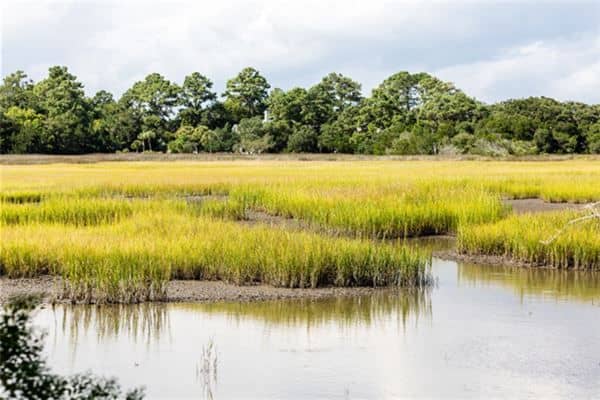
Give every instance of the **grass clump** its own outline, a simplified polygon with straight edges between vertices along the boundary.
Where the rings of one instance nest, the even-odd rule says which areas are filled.
[[[555,232],[564,227],[570,221],[581,216],[580,212],[565,212],[531,215],[511,216],[495,223],[466,226],[461,227],[458,232],[458,251],[465,254],[477,254],[501,256],[511,260],[535,266],[545,266],[557,268],[590,269],[595,270],[600,269],[600,224],[596,221],[589,221],[576,225],[572,225],[553,240],[548,242]]]
[[[302,288],[332,285],[337,286],[420,286],[428,283],[429,254],[400,245],[378,244],[362,240],[326,237],[315,234],[271,229],[262,226],[250,227],[203,216],[192,217],[189,213],[175,212],[172,207],[165,207],[162,212],[140,213],[133,218],[115,224],[83,227],[62,225],[17,225],[6,228],[0,254],[0,267],[7,276],[32,276],[43,273],[53,273],[65,277],[65,295],[70,298],[85,301],[96,299],[112,302],[126,302],[162,299],[165,295],[165,283],[170,279],[195,279],[222,280],[238,284],[264,283],[283,287]]]
[[[106,199],[87,199],[71,197],[54,197],[39,203],[0,203],[0,224],[5,225],[43,223],[49,223],[79,225],[83,226],[114,222],[131,215],[133,210],[130,204],[122,201]]]
[[[482,190],[458,188],[447,185],[436,185],[419,183],[390,194],[386,188],[375,188],[357,195],[343,191],[339,192],[321,191],[310,188],[295,189],[287,187],[264,188],[242,187],[232,190],[231,197],[250,208],[285,217],[305,220],[322,228],[363,237],[383,239],[452,233],[461,225],[499,220],[507,211],[502,204],[500,197]]]
[[[461,253],[498,255],[533,264],[564,268],[599,269],[597,225],[574,227],[548,246],[541,243],[572,215],[512,217],[501,199],[535,197],[555,201],[577,201],[600,200],[600,163],[577,159],[561,162],[404,161],[288,162],[258,160],[227,162],[132,162],[88,164],[0,165],[2,177],[0,196],[0,274],[12,277],[30,277],[46,273],[65,277],[65,296],[84,301],[95,299],[124,302],[164,298],[168,279],[218,279],[241,284],[265,283],[284,287],[418,285],[427,282],[428,253],[399,245],[377,243],[373,240],[437,234],[458,233]],[[303,221],[297,226],[310,232],[257,224],[236,222],[253,218],[250,210]]]
[[[33,191],[15,191],[17,192],[0,193],[0,203],[12,203],[16,204],[31,203],[38,203],[43,200],[43,195],[41,192]]]

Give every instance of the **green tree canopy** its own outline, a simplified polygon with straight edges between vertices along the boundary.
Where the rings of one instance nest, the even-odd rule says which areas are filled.
[[[56,66],[50,68],[48,77],[34,85],[33,91],[36,98],[37,107],[45,118],[43,132],[40,138],[40,148],[45,152],[50,152],[62,154],[72,154],[93,151],[93,146],[90,145],[90,120],[89,105],[86,100],[82,84],[68,71],[67,67]]]
[[[266,79],[255,68],[247,67],[242,70],[237,76],[227,81],[225,92],[223,94],[225,101],[224,105],[237,122],[244,118],[249,118],[261,115],[266,108],[266,100],[270,86]]]
[[[195,72],[185,77],[181,88],[180,99],[181,110],[179,111],[179,115],[182,124],[195,126],[201,123],[204,111],[207,104],[216,100],[216,93],[212,91],[213,83],[207,77],[197,72]]]

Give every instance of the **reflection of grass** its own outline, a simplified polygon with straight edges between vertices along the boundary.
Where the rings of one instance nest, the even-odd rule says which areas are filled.
[[[459,281],[475,284],[486,284],[501,285],[512,289],[521,296],[534,295],[560,299],[577,300],[586,302],[600,300],[600,272],[585,272],[550,269],[528,268],[521,268],[502,266],[485,266],[469,264],[459,264],[458,273]]]
[[[77,344],[78,336],[92,332],[96,333],[100,341],[114,339],[124,335],[137,340],[143,340],[149,342],[159,340],[162,334],[169,329],[169,319],[167,305],[159,303],[146,303],[137,305],[122,305],[88,306],[83,305],[67,306],[53,306],[55,319],[60,320],[61,329],[64,335],[68,335],[73,343]]]
[[[413,290],[391,291],[386,290],[366,296],[330,298],[317,300],[305,299],[266,301],[246,303],[231,303],[227,302],[200,304],[186,304],[176,305],[190,311],[197,311],[224,315],[237,321],[250,320],[261,321],[274,326],[285,326],[294,327],[299,326],[314,327],[332,323],[343,326],[364,325],[370,325],[394,317],[404,325],[410,316],[419,317],[431,315],[431,302],[429,289],[411,289]]]
[[[432,309],[429,289],[394,290],[384,289],[371,295],[320,299],[272,300],[268,301],[236,303],[232,302],[206,303],[146,303],[134,305],[105,305],[101,306],[79,305],[70,306],[64,305],[53,306],[54,319],[59,321],[59,329],[76,344],[79,336],[96,332],[99,341],[116,340],[122,336],[150,342],[160,340],[161,336],[170,331],[170,315],[182,312],[225,316],[238,321],[250,320],[262,322],[273,326],[296,327],[315,327],[331,323],[346,327],[357,325],[370,325],[393,318],[404,325],[410,317],[418,318],[431,316]]]

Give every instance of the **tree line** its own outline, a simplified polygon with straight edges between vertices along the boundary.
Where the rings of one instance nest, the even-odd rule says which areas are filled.
[[[0,88],[0,153],[78,154],[100,152],[132,152],[155,151],[181,153],[204,152],[241,152],[246,153],[305,152],[375,154],[439,154],[522,155],[548,153],[600,153],[600,106],[574,102],[562,102],[546,97],[533,97],[486,104],[469,96],[452,84],[425,73],[398,72],[387,78],[366,97],[362,95],[361,84],[339,73],[331,73],[309,88],[296,87],[286,91],[272,86],[255,68],[245,68],[236,76],[227,81],[225,91],[219,96],[213,89],[212,80],[197,72],[187,75],[181,84],[172,82],[156,72],[133,84],[118,100],[108,91],[102,90],[87,98],[82,83],[64,66],[50,67],[46,79],[34,83],[22,70],[6,75]]]

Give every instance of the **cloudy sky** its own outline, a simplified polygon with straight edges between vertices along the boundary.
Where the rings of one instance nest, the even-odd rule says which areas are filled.
[[[500,1],[496,0],[464,1],[302,0],[126,1],[98,0],[58,1],[2,0],[0,4],[1,22],[1,76],[19,69],[25,70],[34,80],[42,79],[50,65],[66,65],[85,84],[88,94],[104,87],[118,95],[147,74],[156,71],[179,83],[191,71],[198,71],[213,79],[218,90],[222,89],[226,80],[248,64],[260,70],[275,87],[310,86],[330,71],[340,72],[362,82],[365,94],[392,73],[402,70],[429,72],[454,83],[468,93],[486,102],[518,97],[545,95],[560,99],[600,103],[600,0],[578,1]]]

